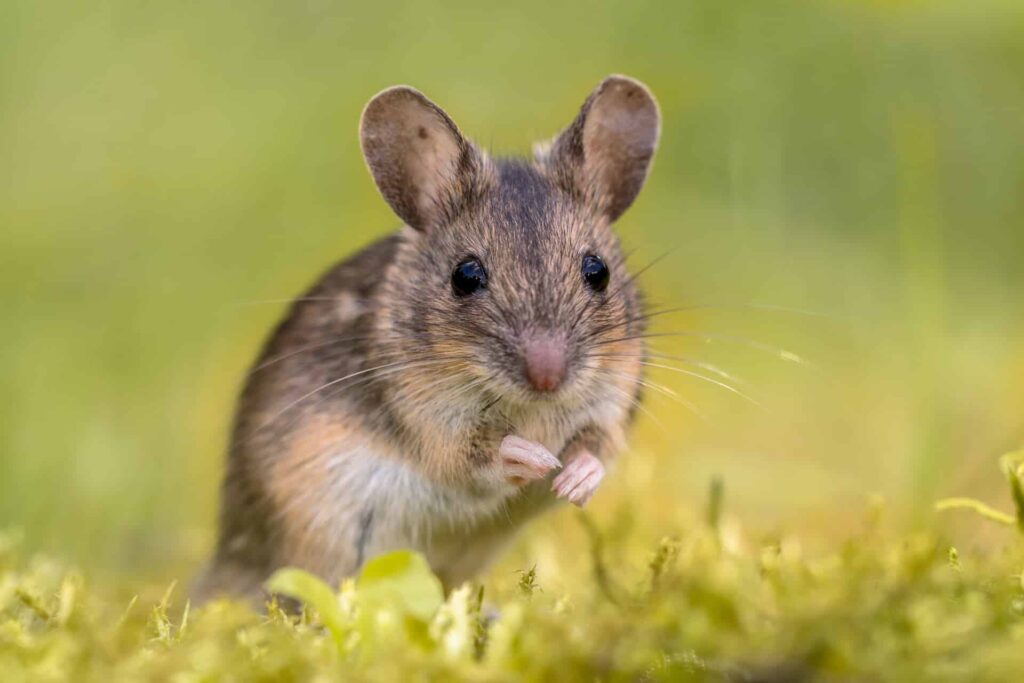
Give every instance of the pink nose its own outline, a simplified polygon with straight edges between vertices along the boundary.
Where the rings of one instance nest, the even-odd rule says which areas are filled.
[[[524,343],[524,360],[526,377],[533,388],[539,391],[548,392],[556,390],[564,379],[566,372],[566,351],[564,341],[547,336],[529,337]]]

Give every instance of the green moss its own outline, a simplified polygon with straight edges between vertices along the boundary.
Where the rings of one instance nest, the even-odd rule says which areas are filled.
[[[10,543],[5,544],[0,573],[0,679],[143,680],[301,680],[337,678],[375,680],[465,679],[474,680],[553,679],[565,680],[792,679],[811,674],[840,678],[909,680],[1009,680],[1024,667],[1024,555],[1020,547],[984,557],[959,553],[932,535],[890,536],[872,525],[823,554],[807,557],[795,539],[737,550],[713,527],[687,528],[651,549],[649,561],[629,570],[620,545],[587,520],[593,546],[592,573],[563,594],[545,589],[532,570],[493,586],[465,586],[442,600],[438,583],[417,555],[398,553],[374,560],[357,580],[348,581],[336,592],[308,574],[288,569],[270,580],[275,590],[307,601],[303,615],[289,615],[273,604],[262,614],[225,600],[193,610],[173,586],[136,600],[120,601],[116,585],[93,585],[75,571],[44,559],[20,560]]]

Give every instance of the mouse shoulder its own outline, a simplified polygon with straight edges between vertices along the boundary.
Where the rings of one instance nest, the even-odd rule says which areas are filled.
[[[328,269],[305,295],[306,297],[329,296],[343,292],[350,293],[357,298],[366,300],[372,297],[380,283],[382,274],[392,262],[403,238],[401,232],[395,232],[376,241]]]
[[[317,343],[318,339],[347,337],[368,333],[372,324],[373,304],[384,273],[392,262],[402,239],[400,233],[394,233],[378,240],[330,268],[308,289],[293,301],[289,311],[269,340],[257,365],[265,362],[269,356],[288,351],[290,345]]]
[[[375,242],[326,271],[311,288],[294,300],[284,318],[266,341],[260,354],[247,375],[240,402],[238,429],[243,432],[252,431],[252,415],[271,414],[297,401],[290,414],[335,403],[334,398],[351,397],[351,392],[331,391],[321,391],[307,401],[300,398],[331,382],[364,370],[373,344],[376,297],[383,272],[388,268],[402,239],[400,233],[394,233]],[[361,401],[380,400],[368,387],[362,387]]]

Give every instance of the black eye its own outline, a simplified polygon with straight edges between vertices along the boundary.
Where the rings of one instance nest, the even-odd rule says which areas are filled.
[[[487,272],[478,259],[471,257],[459,263],[455,268],[451,277],[452,290],[456,296],[463,297],[468,296],[486,287],[488,282]]]
[[[581,272],[586,283],[594,292],[603,292],[608,286],[610,275],[609,271],[603,260],[599,257],[595,255],[588,255],[583,258]]]

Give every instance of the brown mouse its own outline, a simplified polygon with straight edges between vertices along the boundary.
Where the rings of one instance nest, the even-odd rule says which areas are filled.
[[[297,298],[259,355],[240,398],[223,485],[219,540],[214,559],[197,587],[200,597],[228,594],[259,598],[265,579],[278,567],[297,566],[335,582],[356,572],[369,557],[402,547],[420,550],[448,588],[460,584],[482,569],[525,521],[561,498],[582,506],[594,494],[610,461],[621,448],[639,402],[645,352],[643,304],[611,226],[634,201],[646,178],[659,139],[660,115],[656,101],[642,82],[613,75],[598,84],[568,128],[528,159],[494,159],[466,139],[446,113],[417,90],[399,85],[379,93],[365,106],[360,127],[362,150],[380,192],[405,226],[330,269],[304,296]]]

